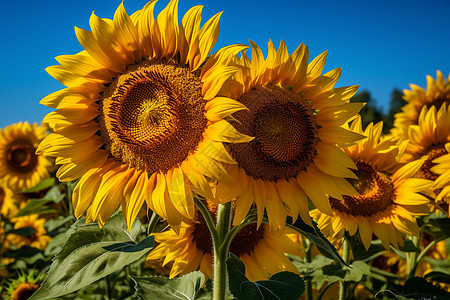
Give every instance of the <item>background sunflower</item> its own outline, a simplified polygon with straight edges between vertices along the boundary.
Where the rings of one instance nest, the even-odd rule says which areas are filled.
[[[26,122],[18,122],[20,123],[10,125],[0,130],[0,179],[6,182],[9,187],[16,191],[21,191],[30,188],[34,186],[43,179],[49,177],[49,172],[48,168],[53,164],[46,158],[35,154],[38,144],[48,135],[46,126],[40,126],[36,123],[31,125]]]
[[[351,236],[358,234],[365,248],[369,248],[373,234],[381,240],[386,249],[391,245],[397,248],[403,246],[404,234],[419,236],[419,228],[413,215],[426,215],[429,211],[429,200],[424,196],[419,194],[431,186],[432,182],[425,179],[409,178],[412,176],[406,171],[410,168],[409,164],[398,169],[401,165],[398,161],[406,146],[405,142],[398,144],[397,139],[386,139],[380,140],[382,129],[382,122],[375,125],[371,123],[363,132],[360,118],[356,118],[351,124],[350,128],[354,131],[366,135],[366,139],[360,141],[355,145],[343,149],[355,163],[357,167],[354,172],[358,179],[348,179],[358,192],[358,195],[345,196],[341,199],[329,198],[333,211],[333,216],[326,215],[318,210],[312,211],[313,218],[317,221],[319,227],[327,237],[340,241],[346,231]]]

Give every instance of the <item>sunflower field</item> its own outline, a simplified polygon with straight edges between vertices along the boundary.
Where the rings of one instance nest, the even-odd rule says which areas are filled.
[[[172,0],[156,15],[155,0],[129,15],[121,3],[111,19],[91,15],[90,30],[75,28],[76,37],[84,50],[76,54],[56,56],[58,64],[45,70],[66,87],[43,98],[40,103],[53,109],[39,124],[20,122],[0,129],[0,299],[160,299],[240,299],[308,299],[450,299],[450,260],[448,256],[450,229],[450,79],[437,70],[436,77],[428,76],[426,89],[413,84],[401,94],[405,103],[394,116],[393,125],[385,128],[383,122],[369,122],[361,112],[366,103],[353,100],[359,86],[335,87],[342,68],[323,73],[327,52],[311,58],[306,43],[289,50],[282,39],[277,49],[270,40],[266,48],[253,43],[229,45],[211,53],[219,34],[220,13],[202,22],[202,6],[194,6],[178,19],[178,0]]]

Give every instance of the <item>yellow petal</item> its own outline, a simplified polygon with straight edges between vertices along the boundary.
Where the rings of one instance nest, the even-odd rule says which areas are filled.
[[[215,97],[215,98],[207,102],[206,107],[205,105],[206,112],[205,116],[207,117],[209,121],[213,122],[217,122],[221,120],[235,112],[242,110],[247,109],[243,104],[235,100],[231,99],[227,97]]]
[[[357,179],[357,176],[349,168],[356,170],[357,168],[351,158],[342,150],[337,146],[319,142],[315,147],[317,151],[317,154],[314,158],[314,164],[323,172],[330,175],[340,177],[352,178]]]

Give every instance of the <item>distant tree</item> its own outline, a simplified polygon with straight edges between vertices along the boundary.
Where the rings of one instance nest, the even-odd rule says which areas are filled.
[[[366,104],[360,112],[362,120],[363,129],[371,122],[376,123],[383,120],[384,118],[383,112],[377,107],[375,101],[372,97],[369,91],[365,90],[361,92],[352,97],[351,102],[365,102]]]
[[[393,126],[394,120],[394,115],[399,112],[400,112],[402,107],[407,103],[403,98],[403,92],[400,90],[396,88],[395,87],[391,94],[390,105],[389,111],[388,112],[384,119],[384,132],[388,132]]]

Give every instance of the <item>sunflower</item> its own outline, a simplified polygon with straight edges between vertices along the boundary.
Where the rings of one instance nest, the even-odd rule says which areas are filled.
[[[444,104],[450,104],[450,74],[446,81],[441,71],[437,71],[437,78],[436,80],[427,74],[427,89],[425,90],[417,85],[411,84],[411,90],[403,90],[404,94],[404,100],[408,103],[401,109],[403,110],[395,115],[393,134],[401,136],[403,133],[402,129],[406,128],[407,129],[409,125],[418,125],[419,114],[424,106],[428,108],[434,105],[438,110]]]
[[[373,259],[370,263],[370,265],[387,272],[398,275],[401,279],[406,279],[407,275],[407,261],[403,259],[397,254],[393,252],[387,252]],[[433,269],[427,259],[428,258],[438,261],[445,261],[448,257],[448,253],[445,241],[441,241],[437,243],[427,251],[423,259],[418,263],[417,268],[415,272],[415,276],[422,277],[429,273],[433,271]],[[420,250],[422,251],[426,247],[433,241],[433,237],[426,232],[422,232],[422,236],[420,240]]]
[[[270,227],[265,223],[257,229],[256,223],[251,223],[241,229],[236,235],[231,243],[229,251],[239,257],[244,263],[246,267],[246,275],[251,281],[260,280],[266,280],[271,276],[282,271],[288,271],[298,273],[295,267],[291,262],[284,254],[285,253],[296,255],[302,255],[300,246],[292,241],[287,235],[278,231],[270,231]],[[147,258],[147,261],[159,260],[164,257],[163,267],[170,262],[173,262],[170,274],[170,278],[188,273],[199,269],[208,278],[212,278],[212,257],[213,247],[211,237],[207,226],[202,216],[198,214],[195,220],[188,223],[182,222],[179,235],[173,229],[160,233],[154,233],[155,239],[158,244],[155,249],[151,251]],[[213,205],[209,205],[211,214],[215,216],[216,212]]]
[[[425,258],[430,258],[434,260],[440,261],[444,261],[448,259],[448,252],[445,239],[442,241],[438,242],[426,252],[425,257],[418,264],[415,276],[423,277],[427,274],[433,271],[433,269],[430,264]],[[434,237],[427,233],[423,232],[420,242],[422,252],[425,247],[426,247],[433,241]],[[446,285],[447,290],[450,286],[450,285]]]
[[[6,181],[0,181],[0,213],[3,217],[7,217],[9,218],[13,216],[17,213],[18,209],[16,205],[15,204],[15,197],[16,193],[8,187]]]
[[[218,183],[216,201],[225,202],[237,197],[237,211],[233,223],[237,224],[241,222],[254,202],[257,206],[259,226],[266,210],[271,228],[279,229],[284,226],[287,214],[291,215],[296,219],[299,214],[304,221],[311,224],[308,212],[308,196],[318,209],[328,214],[333,215],[328,199],[328,194],[342,200],[342,194],[354,194],[355,190],[344,178],[356,178],[350,168],[355,168],[354,162],[338,147],[351,145],[364,136],[346,129],[342,125],[362,108],[363,103],[349,103],[349,99],[355,94],[358,86],[352,86],[333,89],[341,73],[340,68],[321,75],[325,63],[326,51],[308,63],[308,47],[302,43],[290,56],[283,41],[277,51],[270,40],[266,60],[257,44],[251,42],[252,54],[252,62],[243,51],[239,59],[236,55],[233,62],[241,67],[241,71],[226,81],[221,91],[222,95],[238,100],[249,109],[235,113],[235,126],[238,131],[256,138],[252,142],[239,144],[228,144],[230,152],[236,163],[227,165],[227,169],[234,180]]]
[[[47,136],[47,130],[45,126],[40,126],[36,123],[32,125],[20,122],[8,126],[0,130],[0,170],[0,179],[6,181],[8,186],[15,191],[21,191],[30,188],[34,186],[43,179],[49,177],[48,169],[51,165],[47,158],[35,154],[36,149],[41,141]]]
[[[418,125],[412,125],[408,127],[408,131],[404,138],[408,138],[410,142],[402,158],[406,162],[410,162],[411,168],[410,172],[416,177],[421,178],[425,178],[433,181],[433,185],[429,189],[428,193],[431,197],[435,198],[438,203],[443,201],[446,207],[450,201],[450,110],[448,104],[444,103],[438,110],[435,106],[427,107],[423,107],[419,116]]]
[[[75,28],[77,38],[85,50],[77,54],[56,57],[60,65],[49,67],[47,72],[68,87],[44,98],[40,103],[58,109],[46,116],[44,120],[55,131],[39,145],[38,153],[57,157],[56,163],[62,165],[56,174],[62,182],[81,178],[73,193],[73,203],[76,217],[80,217],[87,209],[87,221],[98,220],[101,227],[121,202],[129,227],[145,200],[151,209],[175,226],[194,217],[195,213],[192,192],[205,189],[204,194],[211,194],[205,176],[216,179],[229,177],[219,162],[232,161],[222,142],[234,143],[250,141],[250,137],[240,134],[225,120],[231,113],[245,108],[241,103],[225,97],[216,97],[224,81],[239,69],[234,66],[227,66],[231,57],[246,47],[235,45],[223,48],[207,59],[207,57],[218,37],[220,13],[216,14],[200,28],[202,6],[195,6],[188,11],[178,26],[178,0],[172,0],[154,19],[153,12],[156,1],[148,2],[144,8],[129,16],[121,3],[112,20],[100,18],[93,14],[90,19],[91,31]]]
[[[8,294],[10,300],[24,300],[29,299],[34,292],[39,288],[39,284],[41,281],[41,277],[37,276],[35,271],[31,271],[26,274],[22,271],[17,279],[15,279],[9,282],[7,290]]]
[[[26,236],[18,235],[14,234],[8,235],[9,242],[13,245],[15,245],[20,248],[21,246],[26,245],[39,249],[44,250],[49,242],[51,241],[51,237],[46,234],[46,230],[44,226],[46,220],[38,217],[40,216],[36,214],[34,215],[29,215],[21,217],[16,218],[15,221],[14,229],[17,229],[26,227],[30,227],[34,229],[34,232],[31,234]]]
[[[384,139],[380,142],[380,137],[382,130],[382,121],[374,126],[371,122],[363,132],[360,118],[356,118],[349,127],[354,131],[366,135],[367,138],[352,146],[343,149],[355,163],[357,168],[354,172],[358,179],[348,179],[359,193],[353,196],[344,196],[342,200],[330,197],[330,201],[333,212],[333,217],[316,210],[310,212],[325,236],[335,240],[341,240],[346,230],[351,237],[358,232],[361,240],[367,250],[370,245],[373,234],[380,239],[386,249],[391,244],[396,248],[404,243],[402,234],[419,236],[419,229],[413,215],[423,215],[429,213],[428,199],[419,193],[425,190],[433,183],[427,179],[411,178],[410,165],[401,166],[398,161],[407,144],[406,142],[399,143],[394,139]]]

